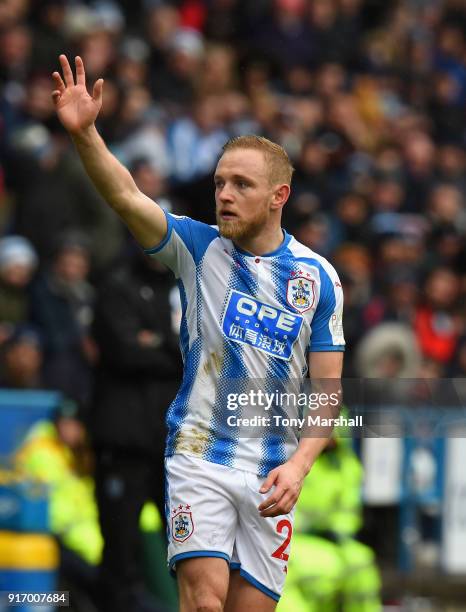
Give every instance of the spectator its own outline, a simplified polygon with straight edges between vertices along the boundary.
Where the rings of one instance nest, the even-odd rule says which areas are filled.
[[[452,185],[445,185],[439,184],[431,191],[430,198],[428,205],[428,213],[434,227],[450,226],[462,232],[466,231],[466,221],[465,198],[460,189]]]
[[[376,565],[373,551],[367,546],[358,541],[355,536],[362,526],[362,502],[361,497],[362,465],[345,437],[349,434],[344,432],[333,437],[315,463],[312,472],[306,479],[301,498],[297,505],[294,532],[294,554],[290,556],[286,590],[278,608],[283,612],[319,612],[323,610],[349,612],[356,610],[375,612],[381,609],[380,594],[380,577]]]
[[[358,22],[355,14],[354,7],[350,7],[346,2],[345,10],[340,13],[336,0],[314,0],[310,5],[309,15],[311,28],[311,38],[313,42],[313,61],[318,65],[329,62],[352,65],[355,59],[353,41],[359,34]]]
[[[163,463],[165,432],[165,412],[176,393],[181,373],[181,364],[175,336],[171,328],[170,292],[173,286],[171,276],[160,264],[139,253],[128,264],[115,269],[98,293],[94,331],[100,354],[96,377],[96,386],[90,425],[96,457],[96,479],[100,521],[105,541],[101,580],[106,602],[105,610],[116,612],[132,610],[154,610],[149,605],[142,607],[148,597],[142,574],[139,517],[144,504],[149,498],[155,501],[162,516],[164,516],[164,470]]]
[[[147,60],[150,52],[148,44],[140,38],[136,37],[127,37],[122,42],[120,49],[120,57],[116,67],[116,75],[118,82],[124,86],[138,85],[141,86],[147,81],[148,73]]]
[[[60,543],[60,574],[73,589],[76,601],[82,601],[89,597],[97,602],[97,566],[100,561],[103,542],[98,523],[93,480],[89,473],[81,473],[86,434],[83,425],[74,417],[75,405],[65,398],[62,404],[61,411],[55,422],[42,420],[34,424],[25,435],[11,460],[13,468],[24,477],[48,484],[50,528]],[[43,345],[37,329],[29,325],[19,325],[3,347],[0,371],[0,387],[29,391],[48,388],[42,376]]]
[[[370,241],[370,230],[368,226],[370,210],[368,201],[361,195],[357,193],[348,193],[337,201],[332,226],[335,233],[334,240],[336,244],[343,242],[353,242],[368,245]]]
[[[16,327],[4,344],[1,355],[2,361],[0,372],[0,387],[14,389],[40,389],[44,387],[41,371],[42,370],[43,356],[41,339],[36,329],[31,326],[25,325],[21,325]]]
[[[103,542],[99,527],[94,492],[94,483],[91,475],[80,473],[80,463],[77,458],[85,443],[85,433],[81,423],[68,416],[59,415],[55,421],[42,420],[34,424],[27,433],[22,444],[16,451],[13,461],[14,468],[26,478],[46,484],[49,497],[50,530],[57,538],[60,545],[60,577],[72,589],[75,605],[89,606],[89,598],[98,606],[97,567],[101,557]]]
[[[386,276],[382,293],[373,297],[364,309],[363,314],[364,322],[366,329],[373,327],[384,321],[398,321],[411,326],[414,320],[415,313],[418,299],[418,278],[414,271],[404,267],[392,269]]]
[[[179,213],[182,206],[180,202],[175,198],[171,196],[167,181],[151,164],[151,160],[143,157],[134,160],[130,168],[131,173],[139,189],[146,195],[160,204],[160,206],[170,212]]]
[[[60,545],[60,576],[73,591],[75,602],[87,602],[89,596],[96,601],[97,597],[96,582],[97,572],[96,567],[100,560],[103,542],[98,523],[93,480],[89,473],[82,474],[83,455],[86,451],[86,437],[83,425],[75,419],[73,403],[65,398],[55,420],[40,420],[30,427],[11,459],[12,467],[22,478],[47,484],[49,529],[57,538]],[[42,360],[42,349],[38,335],[32,327],[18,329],[6,349],[6,377],[3,382],[11,388],[32,390],[41,388],[40,367]]]
[[[213,45],[207,48],[204,58],[203,66],[198,87],[198,91],[202,94],[221,94],[235,89],[235,76],[234,72],[235,62],[234,64],[235,57],[232,49],[226,46],[217,45]]]
[[[192,117],[183,117],[177,120],[170,126],[167,136],[168,146],[171,158],[171,177],[176,182],[187,182],[210,173],[214,167],[220,153],[221,148],[228,138],[228,134],[222,126],[218,97],[210,95],[199,98],[193,108]]]
[[[22,91],[21,87],[25,80],[27,73],[31,56],[33,39],[32,34],[28,27],[23,23],[14,21],[0,33],[0,81],[5,89],[6,99],[14,105],[22,102]]]
[[[76,156],[70,151],[64,150],[64,144],[40,123],[35,123],[17,131],[6,156],[7,187],[16,194],[15,205],[12,211],[10,222],[16,231],[29,239],[34,246],[42,263],[48,265],[53,257],[57,236],[77,228],[88,235],[95,273],[101,273],[118,254],[122,245],[123,227],[117,216],[106,207],[98,194],[94,190]],[[29,180],[23,180],[26,174]]]
[[[263,22],[257,25],[251,38],[253,52],[260,53],[270,59],[284,72],[295,65],[310,65],[313,57],[314,45],[309,26],[303,18],[306,8],[306,2],[302,0],[274,0],[272,14],[267,16]]]
[[[448,365],[453,357],[457,346],[459,332],[455,312],[460,289],[458,276],[448,268],[439,267],[433,269],[428,276],[424,284],[424,300],[418,307],[414,323],[416,335],[423,354],[427,358],[444,365]]]
[[[64,34],[65,30],[64,25],[65,17],[66,13],[64,3],[59,0],[43,0],[32,7],[32,18],[37,25],[35,29],[35,34],[33,44],[33,59],[36,70],[48,73],[52,71],[57,57],[68,46]]]
[[[149,66],[155,73],[160,71],[162,65],[165,65],[170,46],[176,31],[180,25],[180,17],[179,12],[175,6],[167,3],[149,3],[145,19],[146,37],[149,43],[151,49],[151,53],[149,61]]]
[[[156,108],[151,102],[149,91],[145,86],[137,85],[128,85],[121,96],[121,101],[116,118],[118,126],[113,128],[112,140],[115,153],[124,163],[132,165],[137,158],[144,157],[148,158],[153,168],[165,177],[170,173],[170,163],[164,131],[160,127],[161,123],[160,116]]]
[[[27,289],[38,263],[38,259],[34,249],[29,241],[21,236],[11,236],[0,239],[0,345],[7,340],[15,325],[26,322],[29,317],[29,295]]]
[[[204,44],[202,36],[197,32],[189,28],[180,28],[173,33],[168,44],[166,60],[166,66],[156,67],[151,75],[151,91],[154,99],[162,102],[168,109],[171,115],[175,115],[187,110],[194,100],[195,81],[200,69],[201,63],[204,53]]]
[[[90,327],[93,316],[94,291],[88,280],[89,270],[89,241],[78,233],[67,233],[60,238],[52,264],[43,271],[32,287],[31,298],[31,319],[39,327],[44,339],[44,381],[47,386],[61,391],[68,397],[77,402],[83,411],[88,405],[91,391],[92,377],[91,365],[96,361],[96,349],[90,337]]]
[[[379,399],[386,400],[393,397],[396,390],[393,385],[393,378],[415,378],[421,374],[421,358],[414,333],[406,324],[394,322],[386,322],[371,329],[362,339],[357,348],[355,359],[359,376],[365,379],[376,378],[378,382],[375,386]],[[399,399],[404,396],[400,394]]]

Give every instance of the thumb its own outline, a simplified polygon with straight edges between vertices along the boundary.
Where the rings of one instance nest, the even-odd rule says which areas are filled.
[[[259,491],[260,493],[264,493],[268,492],[274,483],[277,477],[277,473],[273,469],[268,475],[266,479],[262,485]]]
[[[52,97],[53,102],[56,106],[60,100],[61,96],[61,92],[59,90],[55,90],[54,92],[53,90]]]
[[[102,79],[98,79],[95,83],[93,87],[93,91],[92,96],[94,100],[100,104],[102,103],[103,87],[104,80]]]

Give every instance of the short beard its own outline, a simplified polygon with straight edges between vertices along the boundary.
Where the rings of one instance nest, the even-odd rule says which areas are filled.
[[[233,220],[225,221],[220,218],[217,213],[217,224],[221,235],[225,238],[235,241],[255,238],[263,229],[269,216],[267,210],[265,213],[261,213],[249,223],[239,220]]]

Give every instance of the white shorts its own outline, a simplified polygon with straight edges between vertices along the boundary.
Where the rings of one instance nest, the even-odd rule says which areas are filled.
[[[289,514],[271,518],[260,517],[258,505],[271,494],[272,490],[265,494],[258,493],[264,479],[248,472],[213,463],[187,455],[175,455],[165,459],[167,482],[166,506],[168,529],[168,561],[170,569],[174,572],[177,561],[188,558],[205,556],[224,558],[233,570],[239,570],[241,576],[274,600],[279,600],[285,581],[292,529],[294,508]]]

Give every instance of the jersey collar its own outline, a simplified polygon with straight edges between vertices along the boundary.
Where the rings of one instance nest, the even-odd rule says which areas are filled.
[[[261,258],[268,257],[275,257],[281,254],[287,248],[292,236],[286,232],[286,230],[282,228],[283,235],[283,239],[282,243],[278,247],[278,248],[271,252],[260,255],[254,254],[245,250],[244,250],[234,243],[233,244],[235,249],[240,253],[245,256],[250,257],[257,257]]]

